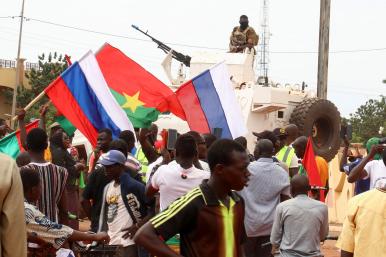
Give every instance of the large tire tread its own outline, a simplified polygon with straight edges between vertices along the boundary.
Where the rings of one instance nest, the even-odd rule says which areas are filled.
[[[340,114],[335,105],[331,102],[327,100],[318,98],[309,98],[302,101],[293,111],[290,118],[289,122],[297,125],[299,129],[300,135],[311,136],[312,134],[312,124],[318,119],[322,117],[328,119],[331,124],[331,132],[329,136],[328,144],[319,147],[314,144],[315,153],[320,156],[324,158],[328,161],[332,160],[338,152],[340,145]]]

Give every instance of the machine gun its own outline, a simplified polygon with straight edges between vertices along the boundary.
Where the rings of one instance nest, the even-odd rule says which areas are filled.
[[[190,67],[191,56],[185,55],[174,50],[162,42],[149,35],[148,33],[141,30],[138,26],[132,25],[132,27],[142,33],[148,37],[159,46],[157,47],[159,48],[165,52],[167,55],[170,51],[172,56],[172,57],[178,61],[184,64],[185,66]]]

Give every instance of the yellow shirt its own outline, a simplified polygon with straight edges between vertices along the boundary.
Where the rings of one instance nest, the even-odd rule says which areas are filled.
[[[19,170],[14,160],[10,158],[10,157],[0,153],[0,214],[0,257],[25,257],[27,253],[26,228],[23,198],[23,188]]]
[[[351,199],[349,203],[347,216],[344,222],[342,231],[337,244],[338,247],[347,252],[354,253],[354,257],[386,257],[386,192],[379,189],[374,189],[356,196]]]
[[[44,152],[44,158],[47,162],[51,162],[52,160],[51,152],[50,151],[49,146]]]
[[[321,181],[323,186],[327,186],[327,181],[329,176],[328,171],[328,165],[327,161],[323,158],[319,156],[315,156],[315,159],[317,167]]]

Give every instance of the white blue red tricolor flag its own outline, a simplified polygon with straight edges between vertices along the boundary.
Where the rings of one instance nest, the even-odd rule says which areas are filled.
[[[186,83],[179,88],[176,94],[181,105],[184,110],[190,129],[202,133],[209,133],[213,132],[215,128],[222,128],[222,138],[236,138],[247,134],[247,128],[238,102],[233,88],[231,84],[230,77],[225,63],[220,63],[210,69],[205,71],[196,77]]]
[[[134,131],[133,125],[110,91],[96,59],[93,53],[90,51],[79,61],[74,63],[53,82],[45,91],[46,95],[50,98],[55,107],[89,140],[92,145],[96,145],[98,131],[105,128],[111,129],[114,137],[118,137],[121,130],[129,130]]]

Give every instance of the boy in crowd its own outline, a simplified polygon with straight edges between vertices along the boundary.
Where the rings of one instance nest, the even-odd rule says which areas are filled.
[[[103,200],[103,191],[105,186],[112,180],[106,176],[105,171],[105,167],[98,162],[93,172],[89,175],[87,184],[83,192],[81,204],[85,213],[91,222],[91,231],[96,232],[98,231],[99,221]],[[119,140],[114,140],[110,143],[109,150],[118,150],[126,156],[128,153],[128,147],[124,140],[118,139]],[[132,175],[130,168],[126,167],[128,173]]]
[[[41,196],[37,205],[40,211],[51,221],[64,224],[68,224],[67,202],[66,199],[65,189],[68,173],[66,169],[46,161],[44,155],[45,151],[48,146],[48,137],[45,131],[40,128],[34,128],[27,134],[26,141],[27,147],[31,162],[25,167],[32,168],[40,174],[41,182]]]
[[[40,198],[41,194],[41,181],[39,173],[34,170],[34,169],[26,167],[21,167],[20,173],[23,186],[24,196],[25,199],[24,204],[28,241],[33,243],[37,243],[44,247],[49,246],[59,250],[67,241],[92,241],[109,242],[109,236],[105,233],[92,234],[78,231],[64,225],[62,225],[52,221],[39,211],[35,205]]]
[[[117,150],[111,150],[101,156],[98,162],[104,166],[106,175],[112,181],[104,187],[103,199],[99,223],[99,227],[98,231],[107,231],[111,239],[110,244],[122,246],[121,253],[123,257],[138,257],[138,249],[132,238],[137,230],[146,219],[147,209],[144,193],[145,189],[144,185],[132,178],[126,171],[125,163],[127,159],[123,153]]]

